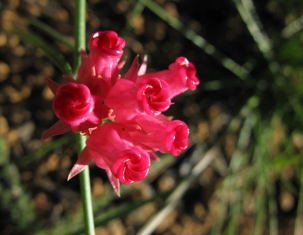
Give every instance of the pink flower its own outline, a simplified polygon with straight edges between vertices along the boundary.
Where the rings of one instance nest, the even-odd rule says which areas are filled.
[[[55,113],[61,120],[70,125],[72,130],[76,132],[78,131],[80,124],[88,120],[92,116],[94,107],[94,101],[91,95],[89,88],[83,84],[78,84],[74,82],[69,82],[61,86],[60,86],[55,95],[53,102],[53,108]]]
[[[161,80],[155,77],[156,78],[149,78],[143,79],[140,81],[136,95],[137,100],[139,109],[142,113],[143,110],[144,112],[150,115],[154,115],[153,114],[157,115],[167,110],[171,104],[170,95],[170,88],[168,84],[163,80]]]
[[[53,102],[53,109],[56,115],[60,120],[47,130],[42,137],[42,140],[52,136],[62,134],[70,130],[74,132],[80,132],[85,135],[88,134],[99,125],[102,123],[102,119],[107,116],[106,107],[102,107],[102,103],[98,102],[96,105],[96,101],[99,101],[98,98],[92,95],[90,89],[84,84],[80,84],[74,81],[72,78],[65,76],[65,78],[69,81],[61,86],[49,79],[46,80],[48,84],[55,96]]]
[[[162,114],[170,107],[172,99],[177,95],[189,89],[194,91],[199,83],[195,66],[184,57],[180,57],[165,70],[152,73],[146,73],[146,65],[147,59],[143,59],[143,65],[139,66],[137,56],[122,79],[119,73],[125,61],[121,59],[125,45],[125,40],[121,38],[113,31],[96,32],[91,36],[89,41],[90,53],[82,52],[82,62],[78,71],[78,79],[76,80],[68,76],[64,76],[68,83],[60,85],[47,78],[48,85],[54,94],[53,107],[55,113],[60,120],[45,132],[42,138],[46,138],[69,131],[78,132],[87,136],[86,146],[71,170],[68,179],[78,174],[93,160],[98,167],[104,169],[113,187],[119,196],[120,190],[120,183],[129,184],[143,180],[149,171],[151,160],[160,160],[154,152],[170,153],[177,157],[187,147],[189,130],[186,124],[179,120],[172,120]]]
[[[143,79],[146,77],[150,77],[150,76],[165,80],[169,85],[171,90],[171,98],[172,98],[181,93],[189,89],[194,91],[199,84],[199,80],[196,76],[196,70],[195,66],[184,57],[178,57],[175,62],[170,65],[168,70],[165,70],[153,73],[145,74],[137,78],[139,79]]]
[[[90,48],[92,52],[92,53],[96,52],[97,57],[102,57],[100,56],[107,57],[105,56],[111,57],[112,61],[117,62],[119,61],[121,57],[123,52],[123,48],[125,47],[125,40],[122,38],[118,37],[117,33],[113,31],[108,30],[108,31],[101,32],[97,32],[92,35],[90,39]]]
[[[159,151],[163,153],[171,153],[175,156],[178,156],[181,152],[183,150],[187,148],[188,142],[189,129],[185,123],[179,120],[174,120],[172,121],[163,115],[155,116],[141,115],[139,114],[129,121],[127,123],[134,125],[140,126],[140,131],[130,131],[129,134],[134,144],[141,147],[146,150]]]
[[[144,151],[140,148],[136,147],[132,147],[132,148],[122,151],[115,157],[116,159],[111,168],[112,174],[118,178],[119,178],[120,182],[124,184],[129,184],[134,182],[135,181],[139,181],[143,180],[146,176],[148,172],[150,165],[150,158],[146,151]]]
[[[128,184],[144,179],[146,176],[150,167],[150,157],[149,153],[138,146],[134,146],[129,140],[130,140],[128,131],[122,125],[114,123],[105,123],[93,132],[86,142],[86,146],[70,173],[69,178],[70,178],[81,172],[85,166],[83,163],[88,164],[93,159],[98,167],[105,169],[107,173],[112,185],[117,192],[119,192],[119,183]],[[126,136],[126,139],[122,138]]]
[[[172,63],[169,67],[169,70],[176,73],[175,76],[177,76],[180,80],[181,81],[182,79],[182,86],[185,82],[187,88],[194,91],[199,84],[200,83],[198,78],[196,76],[196,69],[194,65],[184,57],[178,57],[175,62],[176,63]],[[173,83],[173,74],[168,80],[169,83],[169,81]]]
[[[89,80],[93,79],[102,80],[106,81],[104,84],[108,90],[115,83],[118,78],[119,74],[119,70],[118,63],[120,60],[123,53],[123,49],[125,46],[125,39],[118,37],[117,33],[113,31],[105,31],[103,32],[97,32],[93,34],[90,38],[89,45],[91,51],[90,51],[89,55],[82,54],[82,58],[83,60],[78,71],[78,78],[80,83],[89,84]]]
[[[158,115],[162,112],[166,111],[169,107],[171,103],[170,94],[170,90],[169,86],[166,82],[155,77],[151,77],[143,79],[136,83],[132,81],[125,79],[119,79],[110,91],[108,95],[105,100],[105,104],[113,111],[111,115],[115,116],[115,120],[119,122],[131,119],[134,116],[140,113],[145,113],[149,115]]]

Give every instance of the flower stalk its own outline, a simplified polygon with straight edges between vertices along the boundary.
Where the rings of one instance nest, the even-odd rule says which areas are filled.
[[[86,14],[86,0],[76,0],[75,17],[75,43],[74,62],[73,71],[75,74],[80,65],[81,61],[81,50],[85,50],[86,46],[86,26],[85,22],[86,22],[85,18]],[[95,233],[93,211],[92,207],[91,192],[90,180],[89,169],[88,165],[80,174],[80,185],[82,198],[84,219],[85,225],[85,231],[87,235],[94,235]],[[79,156],[85,146],[86,137],[81,135],[80,133],[77,133],[77,148]]]

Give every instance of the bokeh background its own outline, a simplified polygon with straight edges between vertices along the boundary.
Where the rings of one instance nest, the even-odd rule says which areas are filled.
[[[303,140],[302,130],[303,124],[303,83],[303,0],[216,0],[212,1],[192,0],[87,0],[87,40],[94,31],[114,30],[127,40],[125,55],[128,59],[126,70],[135,56],[148,56],[148,71],[163,70],[179,56],[184,56],[194,63],[201,83],[196,91],[177,97],[167,114],[185,121],[190,127],[190,147],[179,157],[160,155],[161,161],[153,163],[152,168],[146,180],[123,188],[120,198],[116,196],[102,170],[90,165],[96,234],[245,234],[297,234],[303,234],[303,175],[302,162]],[[66,182],[68,173],[76,159],[75,136],[71,133],[41,141],[42,133],[57,121],[51,107],[53,96],[45,82],[45,76],[63,84],[62,75],[65,63],[73,64],[74,0],[1,0],[0,5],[0,234],[83,234],[82,206],[78,177]]]

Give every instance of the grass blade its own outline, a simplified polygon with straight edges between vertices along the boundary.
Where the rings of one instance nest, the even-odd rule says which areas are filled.
[[[286,26],[282,31],[281,34],[283,38],[288,39],[295,35],[303,29],[303,15],[291,23]]]
[[[190,40],[193,44],[197,46],[201,49],[207,54],[214,58],[217,61],[224,67],[241,79],[245,80],[250,72],[244,68],[233,60],[227,57],[214,46],[207,41],[201,36],[192,30],[184,26],[179,20],[174,17],[169,15],[166,11],[153,1],[147,0],[139,0],[144,5],[161,19],[173,28],[180,32],[186,38]]]
[[[32,45],[37,48],[41,49],[45,55],[47,57],[60,69],[63,74],[70,75],[71,73],[71,66],[59,52],[50,47],[48,43],[43,40],[42,38],[35,34],[30,32],[14,31],[9,32],[16,35],[20,38],[20,39],[27,43]]]
[[[51,37],[56,40],[62,43],[66,46],[71,50],[74,50],[74,46],[69,40],[56,30],[48,25],[39,20],[32,18],[28,20],[30,21],[29,22],[40,30],[45,33],[50,37]]]
[[[273,58],[272,47],[271,43],[268,37],[263,29],[263,27],[259,18],[256,12],[256,10],[252,1],[250,0],[234,0],[234,2],[239,13],[246,25],[249,31],[256,43],[259,49],[267,60],[272,61]]]

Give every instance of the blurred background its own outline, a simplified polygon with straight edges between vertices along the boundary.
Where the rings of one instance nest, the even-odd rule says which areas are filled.
[[[134,57],[148,55],[148,71],[165,69],[179,56],[186,56],[196,67],[200,84],[196,91],[186,93],[176,98],[173,105],[167,113],[186,122],[190,128],[190,146],[180,157],[161,155],[161,162],[154,162],[147,178],[142,182],[123,187],[120,198],[116,196],[103,170],[90,166],[96,234],[245,234],[297,234],[303,234],[303,175],[302,162],[303,140],[302,130],[303,124],[303,66],[303,0],[216,0],[212,1],[190,0],[87,0],[87,40],[94,31],[114,30],[127,41],[125,55],[129,59],[124,68],[128,68]],[[42,133],[58,120],[52,110],[53,95],[46,85],[45,76],[63,84],[62,74],[69,71],[68,64],[73,64],[74,0],[1,0],[0,5],[0,161],[0,234],[83,234],[82,208],[78,177],[66,181],[69,172],[76,159],[75,137],[71,133],[41,141]]]

